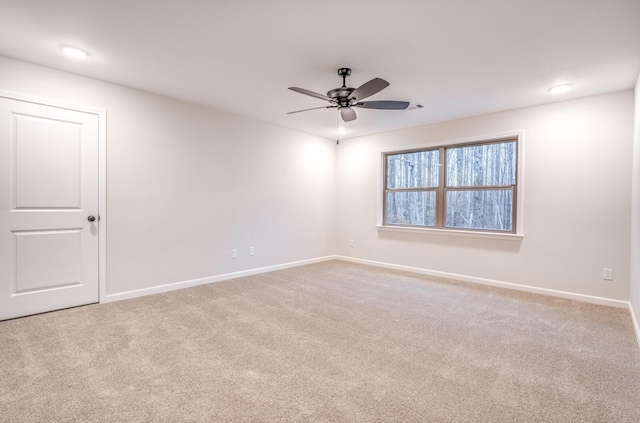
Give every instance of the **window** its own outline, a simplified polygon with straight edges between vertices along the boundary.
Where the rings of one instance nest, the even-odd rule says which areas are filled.
[[[518,136],[500,139],[469,143],[428,147],[406,151],[384,152],[383,226],[417,227],[456,230],[516,233]]]

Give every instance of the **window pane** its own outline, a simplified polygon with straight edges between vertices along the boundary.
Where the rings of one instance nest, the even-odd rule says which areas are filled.
[[[416,225],[425,226],[435,226],[435,215],[436,195],[435,191],[420,192],[413,191],[409,192],[388,192],[386,196],[386,224],[393,224]]]
[[[447,168],[447,187],[455,187],[505,185],[515,185],[516,175],[516,141],[502,143],[450,148],[446,148]]]
[[[431,150],[412,153],[396,154],[387,156],[387,188],[429,188],[438,186],[438,174],[439,150]]]
[[[510,189],[497,189],[495,190],[458,190],[446,192],[446,226],[457,228],[503,230],[508,231],[512,231],[512,217],[513,191]]]

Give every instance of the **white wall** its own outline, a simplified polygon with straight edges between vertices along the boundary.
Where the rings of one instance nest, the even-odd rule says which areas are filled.
[[[630,257],[629,246],[633,94],[630,90],[610,94],[487,115],[341,141],[338,150],[337,179],[337,223],[336,244],[338,255],[514,283],[626,301],[629,297],[629,277]],[[522,241],[460,237],[433,234],[381,231],[376,228],[376,208],[378,204],[379,149],[515,131],[525,130],[524,230],[526,235]],[[601,280],[603,267],[614,268],[614,282]],[[355,247],[349,248],[349,239],[355,240]]]
[[[329,255],[336,253],[358,258],[622,300],[629,300],[630,253],[633,92],[627,91],[340,141],[337,151],[333,141],[0,56],[0,90],[54,99],[108,110],[108,293],[112,294]],[[525,238],[520,242],[411,233],[379,232],[376,228],[378,149],[520,130],[525,130]],[[634,182],[634,257],[638,257],[640,145],[636,128]],[[640,280],[637,266],[630,294],[636,310],[640,309]],[[615,280],[607,283],[601,279],[603,266],[615,269]],[[230,249],[239,248],[240,258],[230,259]],[[256,247],[256,256],[248,257],[248,246]],[[348,247],[348,239],[355,239],[356,247]]]
[[[107,291],[111,294],[325,256],[334,252],[335,188],[335,141],[317,137],[122,87],[0,56],[0,90],[65,101],[107,110],[107,199],[108,214],[107,237]],[[231,248],[239,248],[239,259],[231,259]],[[255,246],[255,256],[248,257],[248,246]]]
[[[630,298],[631,302],[636,318],[640,318],[640,74],[635,86],[634,130],[633,145],[633,165],[632,188],[632,208],[631,231],[631,267]],[[640,332],[637,333],[640,343]]]

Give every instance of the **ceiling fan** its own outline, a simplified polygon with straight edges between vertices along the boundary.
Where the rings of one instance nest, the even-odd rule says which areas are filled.
[[[296,87],[289,87],[290,90],[324,100],[328,101],[331,105],[301,110],[286,113],[290,114],[326,108],[338,108],[342,118],[346,123],[355,120],[357,116],[354,108],[363,108],[385,110],[404,110],[409,106],[409,102],[401,101],[360,101],[379,92],[391,84],[380,78],[375,78],[357,88],[346,87],[346,78],[351,75],[351,69],[347,68],[341,68],[337,71],[339,76],[343,79],[342,87],[336,88],[328,91],[326,96],[304,89]]]

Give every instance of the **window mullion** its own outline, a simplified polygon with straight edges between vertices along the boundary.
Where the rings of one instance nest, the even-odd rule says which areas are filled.
[[[515,188],[515,185],[480,185],[476,186],[472,186],[452,187],[446,187],[446,191],[470,191],[493,190],[511,190]]]
[[[437,187],[422,187],[418,188],[388,188],[384,191],[389,192],[422,192],[433,191],[437,191]]]
[[[439,151],[439,158],[438,187],[436,197],[436,228],[444,228],[445,212],[445,202],[444,187],[446,179],[446,171],[445,148],[440,146]]]

